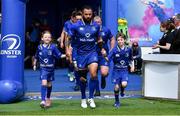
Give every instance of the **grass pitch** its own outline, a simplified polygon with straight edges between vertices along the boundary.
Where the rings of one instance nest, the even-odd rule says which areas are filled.
[[[180,115],[180,101],[159,100],[149,100],[141,98],[123,98],[125,99],[121,99],[121,106],[118,110],[112,106],[114,102],[114,99],[95,99],[95,102],[97,106],[94,110],[89,107],[86,109],[82,109],[80,106],[80,100],[53,100],[52,107],[45,110],[41,109],[39,106],[40,101],[39,100],[35,101],[24,101],[16,103],[10,104],[0,104],[0,115],[123,115],[173,115]]]

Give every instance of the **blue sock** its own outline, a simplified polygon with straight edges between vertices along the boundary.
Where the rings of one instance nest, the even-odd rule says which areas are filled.
[[[71,71],[72,73],[74,69],[72,64],[69,64],[68,69],[69,74]]]
[[[119,102],[119,90],[117,91],[114,90],[115,101],[118,102]]]
[[[74,71],[74,73],[76,81],[76,85],[78,85],[79,87],[80,83],[80,78],[78,74],[78,71]]]
[[[47,87],[43,85],[41,85],[41,100],[44,101],[45,101],[46,93]]]
[[[80,84],[81,96],[82,99],[86,99],[86,92],[85,94],[86,90],[86,82],[81,82],[80,80]]]
[[[50,98],[52,89],[52,86],[48,87],[47,88],[47,98]]]
[[[94,90],[99,91],[100,91],[99,84],[99,80],[98,79],[94,81],[96,81],[96,89]]]
[[[97,84],[96,80],[92,79],[90,79],[89,86],[89,97],[90,99],[94,97],[94,91],[96,87],[96,82]]]

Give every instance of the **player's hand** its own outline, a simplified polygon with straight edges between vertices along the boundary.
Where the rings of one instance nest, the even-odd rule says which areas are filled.
[[[130,69],[130,72],[134,72],[135,70],[134,66],[133,65]]]
[[[73,64],[76,71],[78,71],[77,62],[78,61],[73,61]]]
[[[33,68],[34,72],[37,68],[36,65],[34,65]]]
[[[63,54],[62,53],[61,58],[66,58],[66,56],[67,55]]]

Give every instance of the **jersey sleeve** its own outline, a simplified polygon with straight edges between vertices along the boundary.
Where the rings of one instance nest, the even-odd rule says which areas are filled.
[[[40,44],[37,48],[35,55],[35,59],[37,59],[38,61],[39,56],[40,46]]]
[[[108,36],[109,40],[111,40],[113,36],[109,28],[108,31]]]
[[[68,33],[68,23],[66,21],[63,28],[66,33]]]
[[[100,26],[97,24],[96,23],[97,33],[98,31],[97,36],[98,38],[101,37],[101,33]]]
[[[68,31],[68,34],[72,39],[75,35],[75,31],[77,27],[77,26],[76,22],[74,25],[73,23]]]
[[[58,59],[61,58],[62,53],[61,53],[55,44],[53,44],[53,53],[54,57]]]

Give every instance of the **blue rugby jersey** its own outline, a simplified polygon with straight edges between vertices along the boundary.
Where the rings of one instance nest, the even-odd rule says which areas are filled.
[[[105,52],[109,53],[108,41],[110,41],[113,36],[110,30],[110,29],[107,28],[103,26],[101,26],[100,29],[100,35],[103,40],[104,44],[103,42],[103,48],[107,51]],[[99,47],[97,47],[98,55],[101,55],[101,51]]]
[[[72,26],[73,22],[71,20],[67,20],[64,24],[64,28],[63,26],[65,32],[68,33],[71,26]]]
[[[37,51],[36,52],[35,57],[40,63],[40,68],[43,69],[50,70],[54,70],[55,58],[57,58],[57,59],[61,57],[62,54],[61,53],[58,49],[55,44],[50,44],[46,46],[43,46],[41,43],[38,47]]]
[[[69,36],[68,32],[69,33],[73,24],[72,20],[69,20],[65,22],[64,26],[64,30]],[[75,39],[71,38],[71,42],[70,40],[71,44],[71,46],[74,47],[78,46],[77,45],[76,39],[74,38]]]
[[[78,20],[80,21],[77,21],[77,23],[74,23],[71,28],[69,34],[73,39],[76,38],[77,46],[77,54],[83,55],[86,54],[93,52],[96,52],[96,45],[97,39],[98,39],[100,35],[99,30],[100,28],[98,24],[94,22],[89,23],[91,24],[85,24],[82,20]]]
[[[125,46],[124,49],[122,49],[117,45],[116,45],[109,54],[108,57],[109,61],[113,60],[114,66],[113,68],[116,69],[128,69],[128,67],[132,61],[133,60],[132,57],[132,52],[131,48]]]

